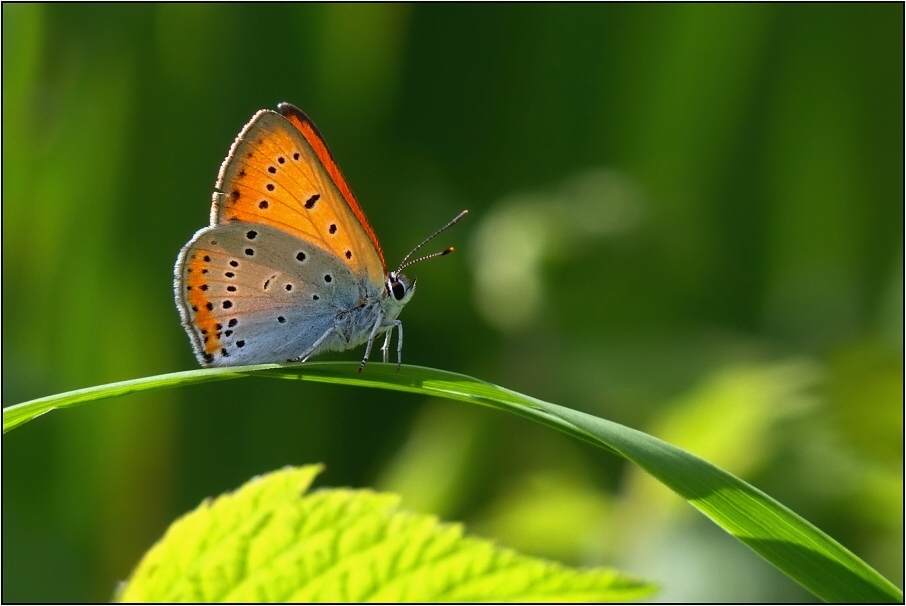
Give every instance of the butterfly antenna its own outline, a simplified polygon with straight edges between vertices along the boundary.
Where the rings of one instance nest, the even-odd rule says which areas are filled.
[[[404,268],[427,259],[445,255],[454,251],[453,246],[442,251],[421,257],[408,262],[409,258],[418,250],[428,242],[444,231],[452,226],[462,219],[469,211],[464,210],[453,219],[435,232],[410,251],[404,258],[396,271],[397,275]]]

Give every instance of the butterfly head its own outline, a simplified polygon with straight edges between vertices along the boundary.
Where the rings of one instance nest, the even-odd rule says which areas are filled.
[[[454,251],[452,247],[435,253],[410,260],[411,255],[426,243],[461,219],[468,211],[464,211],[447,224],[426,239],[406,255],[396,271],[389,272],[385,284],[386,296],[382,305],[389,317],[394,318],[409,301],[414,293],[417,279],[410,280],[401,273],[404,268],[424,260],[448,254]]]

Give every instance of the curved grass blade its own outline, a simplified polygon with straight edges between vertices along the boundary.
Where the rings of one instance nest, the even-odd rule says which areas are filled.
[[[545,402],[461,374],[406,365],[397,373],[395,365],[370,364],[364,374],[357,374],[358,364],[328,362],[299,365],[265,365],[191,371],[119,383],[47,397],[4,409],[4,432],[50,410],[122,394],[207,381],[236,378],[254,373],[279,378],[381,388],[447,398],[503,409],[552,427],[627,458],[640,466],[765,559],[823,600],[834,602],[903,602],[903,592],[833,539],[761,491],[694,455],[641,432],[577,411]]]
[[[135,393],[178,386],[238,378],[260,369],[280,367],[278,365],[267,364],[230,368],[217,368],[178,372],[118,382],[80,389],[44,397],[3,408],[3,434],[35,418],[55,409],[66,408],[89,402]]]

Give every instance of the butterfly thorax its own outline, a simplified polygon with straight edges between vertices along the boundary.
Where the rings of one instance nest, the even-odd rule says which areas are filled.
[[[361,297],[356,304],[349,308],[338,310],[335,316],[334,328],[336,335],[328,338],[317,350],[318,352],[329,351],[340,351],[352,348],[365,343],[376,329],[375,335],[381,335],[394,326],[397,318],[405,305],[411,300],[415,290],[415,282],[410,283],[405,276],[390,274],[384,288],[378,291],[369,280],[359,283]]]

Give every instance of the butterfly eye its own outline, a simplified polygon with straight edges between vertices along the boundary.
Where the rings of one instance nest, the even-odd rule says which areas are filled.
[[[392,283],[392,293],[395,299],[399,301],[403,299],[406,293],[406,289],[402,282],[398,281]]]

